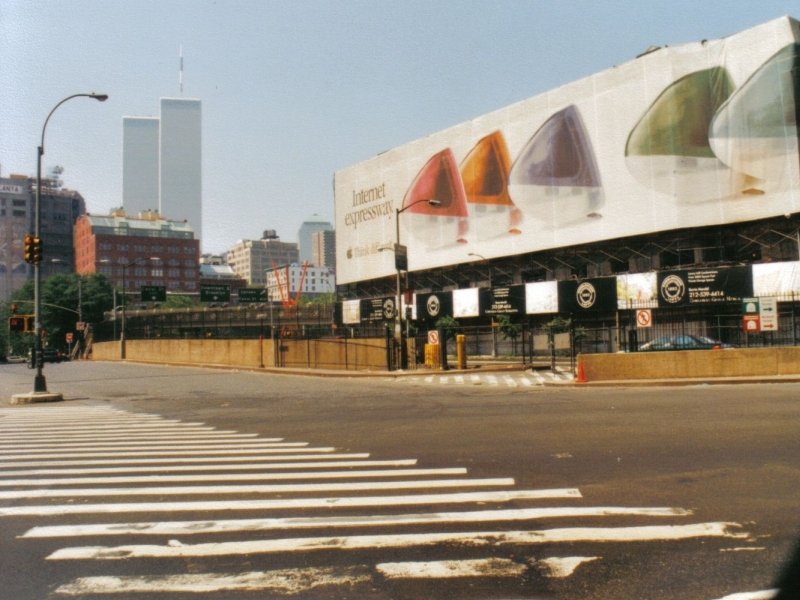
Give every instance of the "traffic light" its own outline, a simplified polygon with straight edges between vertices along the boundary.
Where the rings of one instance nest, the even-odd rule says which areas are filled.
[[[8,324],[10,331],[21,332],[25,331],[26,323],[26,318],[23,316],[13,316],[8,318]]]
[[[33,264],[34,258],[33,249],[34,245],[33,240],[34,240],[34,236],[30,234],[26,234],[24,237],[24,260],[28,263]]]
[[[39,264],[42,259],[43,246],[41,237],[33,237],[33,249],[32,247],[33,264]]]

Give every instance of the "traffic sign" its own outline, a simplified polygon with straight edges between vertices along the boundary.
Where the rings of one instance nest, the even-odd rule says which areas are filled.
[[[267,302],[267,292],[265,288],[243,288],[238,290],[238,301],[241,303],[263,303]]]
[[[208,284],[200,286],[200,302],[226,302],[230,301],[230,286],[223,284]]]
[[[144,302],[161,302],[166,301],[166,287],[157,285],[150,285],[146,286],[141,286],[140,290],[141,296],[141,300]]]
[[[427,336],[428,344],[431,345],[438,345],[439,343],[439,332],[436,330],[430,330],[432,331],[428,331]]]
[[[760,298],[759,307],[760,327],[761,331],[778,331],[778,317],[777,298]]]
[[[646,328],[652,326],[652,311],[649,309],[638,309],[636,312],[636,321],[637,327]]]

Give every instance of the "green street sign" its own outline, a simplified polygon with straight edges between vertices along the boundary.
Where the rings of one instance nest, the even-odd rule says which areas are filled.
[[[200,302],[230,302],[230,286],[222,284],[209,284],[200,286]]]
[[[238,301],[241,303],[263,303],[267,302],[267,292],[265,288],[242,288],[238,290]]]
[[[141,300],[144,302],[162,302],[166,301],[166,286],[151,285],[149,286],[141,286],[140,290],[141,296]]]

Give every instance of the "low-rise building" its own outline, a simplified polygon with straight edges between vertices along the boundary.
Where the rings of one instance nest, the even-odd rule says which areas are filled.
[[[199,290],[199,244],[190,225],[185,221],[170,221],[153,212],[141,213],[137,218],[129,217],[122,211],[116,211],[109,215],[82,215],[75,224],[75,267],[78,274],[103,273],[116,287],[123,288],[126,293],[138,292],[143,285],[158,285],[166,287],[167,291],[195,293]]]

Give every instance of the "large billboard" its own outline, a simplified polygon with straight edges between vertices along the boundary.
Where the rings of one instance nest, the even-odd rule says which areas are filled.
[[[800,80],[800,23],[786,16],[724,39],[661,48],[637,59],[402,146],[334,174],[337,240],[337,281],[345,284],[394,274],[393,243],[408,246],[408,267],[413,271],[473,261],[474,254],[493,258],[668,230],[740,222],[800,211],[800,167],[797,120]]]

